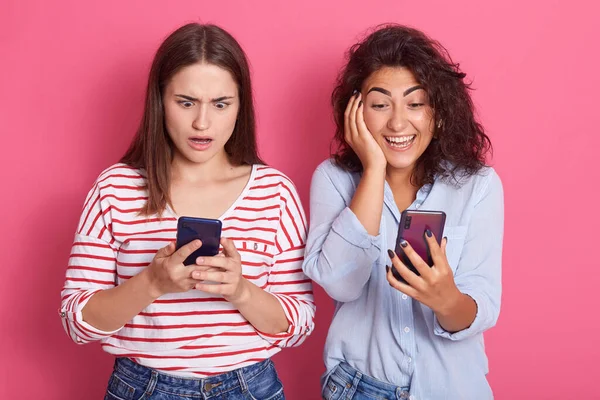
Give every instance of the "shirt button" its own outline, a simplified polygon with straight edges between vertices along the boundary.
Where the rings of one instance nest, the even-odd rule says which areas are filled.
[[[66,313],[65,312],[61,312],[60,314],[61,318],[65,318],[66,317]]]
[[[409,327],[405,327],[404,330],[405,333],[409,333],[410,332],[410,328]]]
[[[412,358],[410,357],[409,356],[407,360],[410,364],[412,362]]]
[[[406,294],[403,294],[402,297],[402,299],[406,300],[408,297]]]

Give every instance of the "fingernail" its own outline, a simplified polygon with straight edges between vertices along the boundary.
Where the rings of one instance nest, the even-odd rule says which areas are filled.
[[[425,233],[426,233],[427,237],[432,237],[432,233],[428,228]]]
[[[390,267],[386,265],[386,274],[389,273],[390,269]]]
[[[395,257],[395,253],[392,250],[388,249],[388,254],[391,260],[392,259]]]
[[[359,107],[362,106],[363,103],[362,100],[359,102]]]
[[[444,240],[447,242],[447,240],[448,240],[446,236],[444,236],[443,239]]]
[[[402,247],[404,248],[408,246],[408,242],[406,240],[402,239],[400,241],[401,248]]]
[[[204,259],[202,258],[197,258],[196,260],[196,264],[202,264],[204,263]]]
[[[200,273],[196,272],[193,274],[193,276],[196,280],[197,279],[200,277]]]
[[[355,89],[352,93],[353,96],[357,94],[355,93],[358,93],[358,90]]]

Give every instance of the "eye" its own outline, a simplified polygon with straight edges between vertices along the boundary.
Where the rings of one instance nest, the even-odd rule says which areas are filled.
[[[415,109],[419,108],[425,105],[424,103],[410,103],[408,108]]]
[[[194,103],[190,101],[184,100],[180,101],[178,101],[178,105],[179,104],[184,108],[190,108],[194,106]]]
[[[222,102],[218,102],[214,104],[216,108],[221,110],[227,108],[229,105],[229,103]]]
[[[387,108],[387,104],[372,104],[371,107],[372,108],[376,110],[382,110],[386,108]]]

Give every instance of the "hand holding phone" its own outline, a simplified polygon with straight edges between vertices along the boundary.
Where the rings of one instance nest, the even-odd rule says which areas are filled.
[[[176,248],[178,249],[194,240],[199,239],[202,243],[201,247],[189,255],[184,261],[184,265],[193,265],[198,257],[203,257],[216,256],[219,251],[219,245],[221,237],[222,224],[220,220],[216,219],[209,219],[181,216],[178,221],[177,230]]]
[[[425,232],[428,230],[432,232],[439,244],[441,244],[446,216],[445,212],[439,211],[411,210],[406,210],[402,212],[397,236],[395,252],[403,263],[413,272],[417,275],[421,275],[419,273],[405,253],[401,244],[402,239],[408,241],[413,249],[430,267],[434,265],[429,248],[425,239]],[[406,283],[405,279],[392,267],[392,272],[395,278],[401,282]]]
[[[477,305],[473,299],[459,290],[454,280],[454,274],[448,262],[446,252],[447,240],[442,238],[445,216],[444,212],[426,211],[407,211],[402,214],[397,241],[396,251],[389,250],[389,255],[392,263],[391,272],[387,271],[386,278],[390,286],[433,310],[441,326],[449,332],[456,332],[466,328],[472,323],[477,311]]]

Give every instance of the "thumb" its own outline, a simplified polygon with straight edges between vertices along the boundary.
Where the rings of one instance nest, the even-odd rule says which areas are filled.
[[[155,256],[155,258],[165,258],[169,257],[174,253],[176,249],[176,245],[175,242],[170,242],[168,245],[158,250],[158,251]]]
[[[232,240],[226,238],[222,238],[221,240],[221,244],[223,247],[223,251],[226,256],[232,258],[236,260],[241,260],[241,257],[238,252]]]

